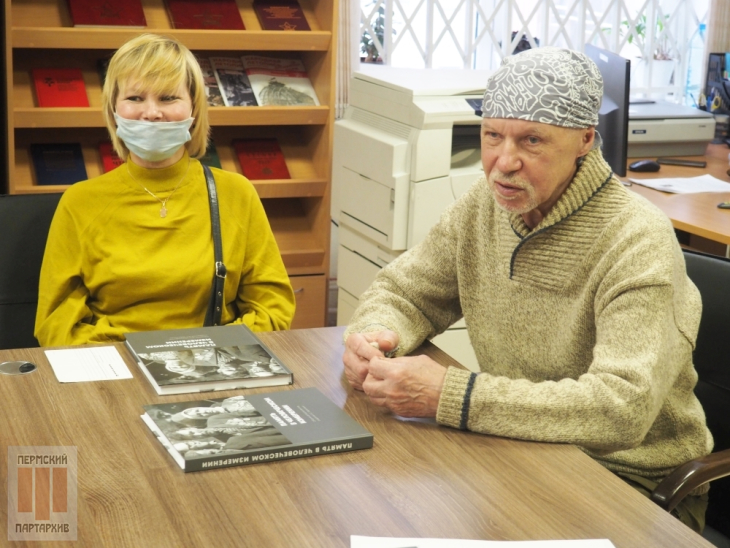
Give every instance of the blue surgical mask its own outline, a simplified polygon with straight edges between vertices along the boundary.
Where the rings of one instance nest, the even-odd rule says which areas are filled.
[[[152,122],[140,120],[134,120],[123,118],[114,112],[114,116],[117,126],[117,135],[124,143],[130,152],[147,161],[158,162],[170,158],[187,142],[191,140],[190,128],[195,118],[191,117],[183,121],[173,122]]]

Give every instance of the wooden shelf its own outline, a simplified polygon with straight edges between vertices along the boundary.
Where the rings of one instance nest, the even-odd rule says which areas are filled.
[[[160,32],[176,38],[187,45],[192,50],[220,50],[222,42],[226,42],[225,49],[231,51],[327,51],[332,43],[332,32],[316,31],[293,33],[255,30],[237,31],[215,31],[213,38],[210,31],[197,30],[158,29],[147,28],[148,32]],[[99,28],[72,28],[12,27],[11,37],[14,48],[49,49],[61,47],[67,49],[104,49],[115,50],[123,44],[140,33],[140,29],[124,29],[114,28],[104,29],[102,33]]]
[[[213,135],[222,169],[243,174],[231,143],[235,139],[257,137],[265,138],[276,137],[282,149],[292,178],[275,180],[256,180],[252,182],[261,198],[299,198],[326,197],[329,186],[328,173],[312,161],[324,130],[319,127],[319,133],[305,131],[296,126],[285,127],[282,135],[280,127],[239,127],[225,126],[213,128]],[[99,142],[108,140],[107,130],[100,124],[95,127],[88,123],[81,132],[70,124],[66,125],[55,125],[56,130],[50,133],[37,128],[17,128],[15,134],[15,165],[14,194],[43,193],[65,190],[69,186],[36,186],[29,149],[31,143],[81,142],[88,178],[103,174],[102,160],[98,150]],[[33,109],[53,111],[87,111],[91,109]],[[44,118],[44,128],[49,126]]]
[[[211,126],[259,126],[263,124],[270,125],[322,125],[327,123],[330,113],[329,106],[316,106],[314,107],[211,107],[209,118]],[[60,107],[47,108],[29,107],[13,108],[14,126],[20,128],[105,127],[100,107],[70,108]]]

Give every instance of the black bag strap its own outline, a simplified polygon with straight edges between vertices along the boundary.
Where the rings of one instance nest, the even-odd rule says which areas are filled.
[[[209,200],[215,264],[211,296],[204,324],[206,326],[213,326],[220,325],[223,305],[223,297],[224,285],[227,271],[223,261],[220,221],[217,195],[214,177],[209,167],[205,164],[201,164],[204,170],[208,192]]]

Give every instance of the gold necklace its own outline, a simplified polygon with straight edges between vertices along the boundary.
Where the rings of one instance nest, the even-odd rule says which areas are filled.
[[[145,191],[151,196],[155,199],[161,203],[160,216],[161,218],[165,218],[167,215],[166,203],[179,187],[185,178],[189,170],[190,164],[190,158],[188,158],[188,163],[187,167],[183,176],[177,184],[172,191],[164,200],[155,195],[133,176],[129,168],[129,166],[127,163],[127,169],[128,173],[133,180]]]

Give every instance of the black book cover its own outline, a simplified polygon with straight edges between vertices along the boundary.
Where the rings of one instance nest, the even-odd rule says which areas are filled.
[[[272,393],[143,406],[146,413],[141,417],[182,470],[186,472],[275,461],[371,448],[374,436],[315,388],[293,390],[284,390]]]
[[[68,185],[88,179],[80,143],[43,143],[41,144],[31,144],[30,149],[32,161],[35,173],[36,183],[40,185]]]
[[[150,382],[157,393],[162,395],[245,388],[286,385],[293,383],[293,374],[249,328],[241,324],[235,325],[126,333],[126,344],[134,356],[141,370]]]

